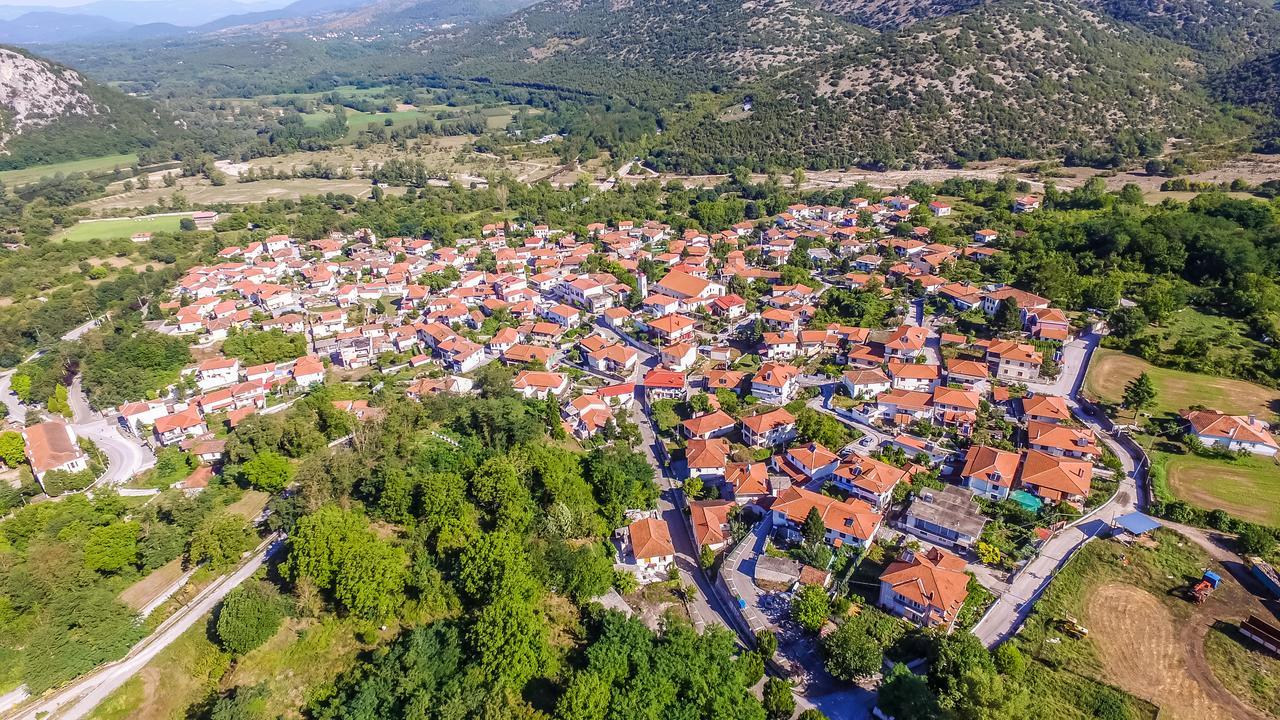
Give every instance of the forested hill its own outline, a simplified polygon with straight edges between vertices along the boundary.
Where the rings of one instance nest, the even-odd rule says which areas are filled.
[[[14,48],[0,47],[0,170],[12,169],[114,153],[143,152],[175,137],[177,132],[172,123],[152,104],[90,81],[78,72]]]

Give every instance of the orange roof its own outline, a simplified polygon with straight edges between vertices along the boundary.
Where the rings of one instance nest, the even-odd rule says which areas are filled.
[[[716,469],[724,467],[731,448],[728,442],[723,437],[704,440],[698,439],[689,440],[685,447],[686,466],[691,469]]]
[[[675,553],[668,526],[662,521],[652,518],[646,518],[632,523],[628,528],[631,539],[633,555],[638,559],[646,559],[673,556]]]
[[[926,380],[937,380],[940,374],[938,365],[895,361],[888,362],[887,367],[889,375],[895,378]]]
[[[642,385],[648,388],[652,387],[674,389],[684,389],[686,379],[684,374],[682,373],[655,368],[647,373],[642,380]]]
[[[795,424],[796,420],[794,416],[782,407],[777,409],[745,418],[741,421],[744,427],[757,434],[782,426]]]
[[[674,270],[669,272],[657,283],[656,287],[663,289],[680,298],[688,298],[700,296],[711,283],[706,280],[678,271]]]
[[[939,386],[933,390],[933,405],[945,405],[964,410],[976,411],[979,407],[980,399],[977,393],[970,391],[943,386]]]
[[[949,624],[955,619],[967,596],[968,576],[964,570],[966,561],[950,553],[935,547],[922,552],[912,554],[890,564],[879,578],[881,583],[888,584],[895,592],[911,601],[929,609],[943,624]]]
[[[1029,450],[1024,452],[1023,461],[1018,480],[1023,484],[1050,491],[1049,494],[1061,497],[1070,496],[1087,496],[1091,487],[1092,467],[1090,461],[1055,456],[1039,451]]]
[[[1064,397],[1053,395],[1046,395],[1032,394],[1020,399],[1023,414],[1029,417],[1038,418],[1047,418],[1057,421],[1069,421],[1073,418]]]
[[[705,378],[707,388],[712,390],[720,388],[736,389],[740,385],[745,376],[743,372],[731,370],[713,370],[706,373]]]
[[[1011,487],[1019,466],[1020,458],[1019,454],[983,445],[975,445],[970,448],[966,456],[966,462],[961,473],[962,478],[973,478],[1005,487]]]
[[[696,324],[695,321],[683,315],[677,314],[670,314],[648,321],[647,325],[651,328],[668,335],[676,333],[692,327]]]
[[[1101,455],[1092,430],[1085,428],[1076,428],[1036,420],[1032,420],[1027,423],[1027,443],[1065,451],[1070,451],[1092,455]]]
[[[1196,434],[1226,439],[1238,442],[1262,444],[1272,447],[1277,447],[1277,442],[1271,434],[1269,425],[1255,417],[1237,416],[1226,415],[1213,410],[1182,411],[1181,415],[1191,425]]]
[[[869,541],[881,522],[881,516],[866,502],[853,498],[843,501],[793,486],[781,491],[771,506],[772,510],[783,513],[793,523],[800,524],[804,522],[810,510],[816,508],[822,517],[825,527],[832,531],[852,536],[864,541]]]
[[[835,472],[836,475],[846,480],[849,484],[866,490],[876,495],[880,495],[890,490],[900,482],[908,479],[905,471],[883,462],[853,453]]]
[[[730,463],[725,465],[725,482],[733,487],[735,495],[741,496],[748,495],[767,495],[769,490],[767,469],[764,463],[757,462],[753,463]]]
[[[947,375],[983,379],[989,377],[989,371],[988,366],[985,362],[953,358],[946,361]]]
[[[729,539],[727,528],[730,511],[737,507],[735,502],[728,500],[711,500],[689,502],[690,515],[696,543],[700,547],[724,543]]]
[[[689,436],[696,436],[732,427],[736,424],[734,419],[726,413],[720,410],[690,418],[681,424]]]
[[[817,442],[811,442],[801,446],[789,448],[787,451],[788,459],[799,465],[801,470],[811,471],[838,461],[838,456]]]
[[[513,388],[517,389],[530,388],[553,390],[562,387],[566,381],[566,376],[560,373],[524,370],[517,375],[513,382]]]
[[[785,364],[766,362],[760,368],[758,372],[754,375],[752,380],[753,384],[758,384],[771,387],[782,387],[789,381],[795,379],[800,373],[800,369],[794,366]]]
[[[58,421],[49,421],[30,426],[23,430],[27,456],[33,470],[40,474],[59,467],[82,456],[82,453],[72,438],[71,432],[66,424]]]

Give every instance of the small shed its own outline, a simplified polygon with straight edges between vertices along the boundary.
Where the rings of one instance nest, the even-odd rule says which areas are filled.
[[[1140,537],[1148,534],[1158,528],[1162,527],[1161,523],[1146,514],[1135,511],[1116,518],[1113,522],[1114,535],[1121,535],[1126,534],[1135,537]]]

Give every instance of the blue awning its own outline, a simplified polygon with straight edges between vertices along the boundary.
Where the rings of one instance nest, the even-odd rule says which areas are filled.
[[[1115,519],[1115,525],[1134,535],[1142,535],[1162,526],[1159,522],[1147,515],[1140,512],[1132,512]]]

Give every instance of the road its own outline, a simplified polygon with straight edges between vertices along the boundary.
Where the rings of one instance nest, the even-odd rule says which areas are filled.
[[[105,665],[65,687],[41,698],[8,717],[24,720],[78,720],[89,713],[101,702],[139,672],[162,651],[209,613],[228,593],[252,575],[283,546],[283,541],[274,534],[261,544],[251,556],[237,570],[214,581],[187,604],[166,620],[149,636],[141,641],[121,660]]]
[[[1078,420],[1090,427],[1121,461],[1123,470],[1118,489],[1111,499],[1051,537],[1041,549],[1011,581],[1009,591],[1000,597],[973,629],[973,633],[988,647],[992,647],[1014,635],[1030,613],[1035,603],[1056,574],[1083,545],[1107,531],[1115,517],[1138,509],[1140,501],[1139,483],[1146,474],[1145,461],[1107,433],[1100,423],[1079,405],[1078,396],[1091,356],[1098,343],[1099,337],[1091,333],[1072,342],[1064,350],[1061,376],[1053,383],[1032,385],[1034,391],[1067,396],[1068,405]]]
[[[95,481],[94,486],[122,484],[138,473],[154,465],[155,457],[149,448],[136,438],[126,434],[115,421],[91,409],[81,389],[78,375],[69,389],[68,400],[73,412],[71,426],[79,437],[89,438],[101,449],[107,458],[108,466],[103,475]],[[28,409],[11,391],[12,371],[0,374],[0,399],[9,411],[9,417],[21,422],[25,418]]]

